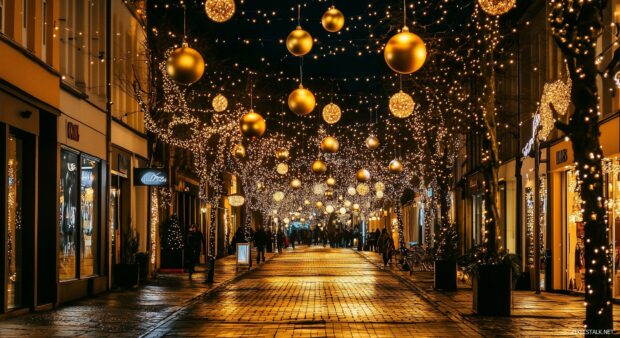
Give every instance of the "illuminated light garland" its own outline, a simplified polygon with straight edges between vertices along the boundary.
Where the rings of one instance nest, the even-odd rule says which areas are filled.
[[[157,246],[158,240],[159,218],[159,200],[157,195],[157,189],[151,189],[150,198],[151,205],[150,206],[150,241],[151,239],[150,248],[150,258],[151,264],[155,265],[158,255]]]
[[[367,184],[363,183],[361,183],[357,185],[356,190],[357,194],[358,194],[361,196],[366,196],[370,191],[370,189]]]
[[[225,22],[231,19],[235,12],[235,0],[205,0],[205,11],[208,17],[212,20],[216,22],[221,23]]]
[[[413,98],[402,90],[392,96],[389,101],[389,108],[391,113],[396,117],[403,119],[409,117],[413,113],[415,104]]]
[[[478,0],[480,7],[487,13],[493,15],[501,15],[506,13],[516,6],[516,0]]]
[[[285,163],[279,163],[276,168],[277,173],[281,175],[286,175],[288,172],[289,168],[287,164]]]
[[[273,194],[273,199],[275,202],[279,202],[283,200],[285,196],[284,192],[278,191]]]
[[[558,80],[554,82],[545,84],[544,87],[539,108],[541,129],[538,133],[538,137],[540,141],[545,141],[553,129],[555,120],[550,105],[553,105],[554,108],[559,115],[564,115],[567,113],[571,100],[572,81],[568,77],[566,81]]]
[[[212,106],[215,112],[222,112],[226,110],[228,106],[228,102],[227,98],[223,95],[221,94],[217,94],[212,101]]]
[[[229,204],[234,207],[239,207],[244,205],[245,203],[245,198],[241,195],[231,195],[227,197]]]
[[[353,196],[357,194],[355,187],[348,187],[347,192],[349,195]]]

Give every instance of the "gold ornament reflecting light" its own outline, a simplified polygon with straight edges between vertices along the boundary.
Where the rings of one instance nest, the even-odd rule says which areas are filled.
[[[375,190],[378,191],[384,191],[385,189],[385,187],[384,183],[380,181],[375,183]]]
[[[300,116],[304,116],[310,114],[314,110],[316,103],[315,97],[311,91],[305,88],[300,83],[299,87],[291,92],[288,98],[288,105],[290,110],[294,113]]]
[[[368,185],[364,183],[359,183],[356,188],[356,192],[361,196],[364,196],[368,194],[370,190]]]
[[[352,196],[356,195],[356,189],[353,187],[348,187],[347,192],[347,193]]]
[[[384,196],[384,192],[382,191],[377,191],[376,194],[376,198],[379,199],[383,198]]]
[[[366,182],[370,180],[371,176],[369,171],[365,169],[359,169],[356,174],[356,179],[360,182]]]
[[[278,191],[274,193],[272,197],[275,202],[279,202],[283,200],[285,196],[284,192]]]
[[[371,134],[366,138],[365,143],[366,147],[371,150],[374,150],[378,148],[380,144],[379,139],[375,136]]]
[[[302,181],[296,178],[292,180],[290,184],[293,189],[297,189],[301,187],[302,183]]]
[[[387,43],[384,49],[384,57],[387,64],[394,71],[401,74],[410,74],[420,69],[423,65],[425,61],[427,53],[425,45],[421,38],[415,34],[411,33],[406,25],[400,33],[393,36]]]
[[[276,150],[276,158],[281,161],[287,160],[289,157],[289,152],[287,149],[283,148],[278,148],[280,149]]]
[[[285,163],[280,163],[276,166],[276,170],[278,174],[283,175],[287,174],[289,169],[288,165]]]
[[[341,110],[339,106],[333,103],[329,103],[323,108],[322,112],[322,116],[325,122],[329,124],[334,124],[338,122],[340,120],[341,116]]]
[[[314,173],[318,174],[322,174],[326,172],[327,170],[327,165],[321,160],[316,160],[312,163],[312,167],[311,168]]]
[[[401,162],[397,159],[393,159],[389,164],[389,171],[392,173],[401,173],[403,170],[403,166]]]
[[[317,201],[315,205],[316,205],[316,207],[320,209],[321,208],[323,207],[323,202],[321,201]]]
[[[333,33],[337,32],[341,30],[345,23],[345,18],[342,12],[336,8],[332,5],[323,15],[321,21],[324,28],[326,30]]]
[[[245,158],[246,156],[246,151],[245,147],[241,144],[236,144],[233,148],[233,156],[239,159]]]
[[[325,186],[321,183],[318,183],[313,186],[313,193],[316,195],[320,195],[324,194],[325,190]]]
[[[286,42],[286,46],[289,52],[295,56],[301,56],[305,55],[310,52],[313,46],[313,39],[311,35],[306,31],[301,28],[301,26],[297,26],[288,36]]]
[[[407,118],[413,113],[415,104],[413,98],[402,90],[392,96],[389,101],[389,108],[391,112],[395,117],[402,118]]]
[[[322,151],[326,153],[333,153],[331,154],[338,152],[339,147],[339,143],[337,139],[331,136],[327,136],[321,141],[320,146],[321,151]]]
[[[204,60],[200,53],[194,49],[189,47],[187,43],[183,43],[182,47],[175,49],[169,56],[167,62],[167,73],[170,78],[177,83],[183,85],[190,85],[198,81],[202,76],[204,72],[205,66]]]
[[[227,21],[233,17],[235,10],[235,0],[206,0],[205,5],[205,11],[208,17],[212,20],[216,22],[221,23]]]
[[[259,114],[250,109],[240,120],[240,128],[241,132],[245,137],[250,138],[254,138],[261,137],[264,133],[266,129],[266,123],[264,118]]]
[[[506,13],[516,6],[516,0],[478,0],[478,2],[483,11],[489,14],[494,15],[501,15]]]
[[[243,196],[239,195],[231,195],[227,197],[229,204],[234,207],[239,207],[245,204],[245,199]]]
[[[222,112],[226,110],[228,106],[228,102],[227,98],[223,95],[221,94],[217,94],[212,101],[212,106],[215,112]]]
[[[335,178],[331,177],[329,177],[328,179],[327,177],[326,184],[329,186],[333,186],[337,183],[336,182]]]

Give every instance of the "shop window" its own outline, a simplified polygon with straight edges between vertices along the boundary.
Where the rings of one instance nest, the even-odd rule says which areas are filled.
[[[22,240],[22,219],[21,215],[22,197],[22,173],[23,141],[19,138],[11,134],[8,140],[8,154],[7,171],[8,181],[7,202],[8,224],[6,237],[7,263],[7,305],[9,309],[16,308],[22,306],[22,286],[23,282],[22,265],[22,253],[23,249]]]
[[[77,153],[63,148],[61,155],[60,202],[59,247],[59,277],[60,281],[95,275],[98,271],[97,261],[98,257],[97,235],[99,230],[98,224],[99,216],[99,161],[86,156],[81,156]]]

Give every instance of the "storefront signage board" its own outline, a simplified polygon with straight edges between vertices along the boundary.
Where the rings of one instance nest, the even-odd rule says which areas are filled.
[[[250,268],[251,264],[251,251],[250,244],[248,243],[237,243],[237,268],[244,267]]]
[[[167,169],[151,168],[134,168],[134,185],[139,186],[168,186],[168,173]]]

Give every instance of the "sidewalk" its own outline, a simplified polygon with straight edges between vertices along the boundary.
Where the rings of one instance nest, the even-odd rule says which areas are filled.
[[[585,318],[585,310],[582,297],[544,292],[538,295],[531,291],[512,291],[513,300],[512,315],[508,317],[484,317],[475,315],[472,310],[472,293],[471,286],[459,282],[457,292],[445,292],[433,290],[433,272],[415,272],[410,276],[408,271],[401,271],[395,263],[390,263],[388,269],[405,283],[417,289],[423,294],[425,299],[446,313],[456,316],[473,324],[486,334],[493,336],[501,336],[505,337],[518,336],[584,336],[577,331],[581,329]],[[380,267],[384,265],[379,253],[362,251],[357,253]],[[620,311],[615,310],[614,315],[614,327],[620,331]]]
[[[247,270],[236,271],[236,257],[232,255],[216,260],[215,283],[205,284],[206,266],[199,266],[191,281],[186,274],[161,274],[147,285],[132,290],[114,291],[61,306],[53,310],[31,313],[0,321],[0,337],[20,337],[25,336],[48,337],[68,336],[93,337],[138,337],[176,313],[202,295],[227,284],[245,274]],[[274,257],[275,253],[267,253],[266,261]],[[256,268],[255,261],[252,269]]]

